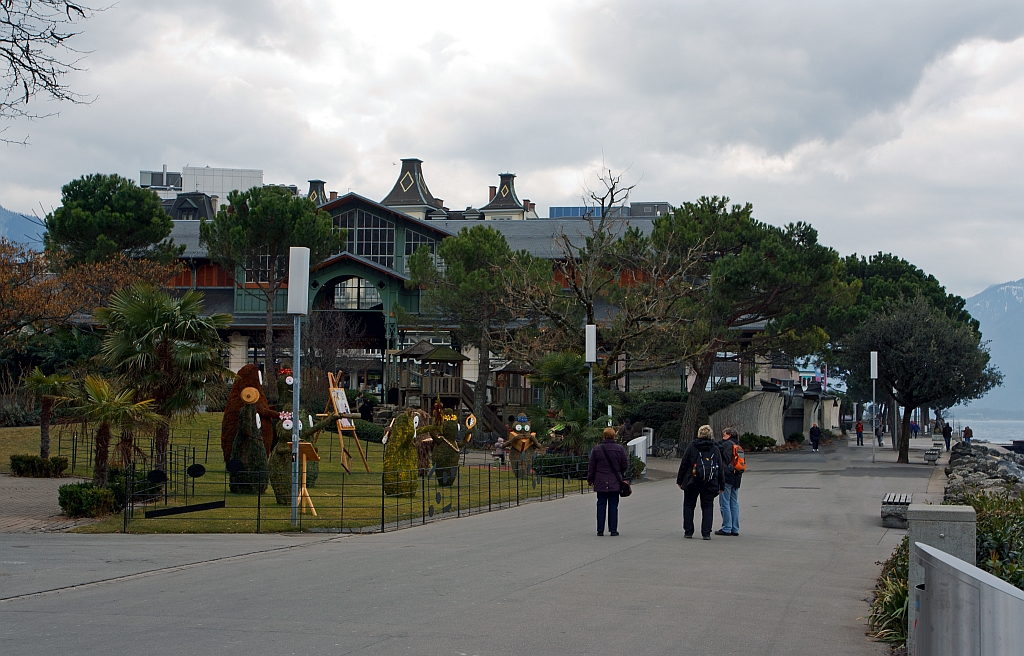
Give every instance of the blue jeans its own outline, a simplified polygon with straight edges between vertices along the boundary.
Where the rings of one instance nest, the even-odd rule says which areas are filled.
[[[721,531],[725,532],[738,534],[740,513],[738,499],[738,489],[726,483],[725,490],[719,497],[721,514],[723,522]]]
[[[617,532],[619,492],[597,492],[597,531],[603,532],[605,525],[605,515],[607,509],[607,517],[608,527],[611,532]]]

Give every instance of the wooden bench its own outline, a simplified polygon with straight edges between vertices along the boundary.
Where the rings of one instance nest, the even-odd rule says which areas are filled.
[[[881,508],[881,516],[883,525],[888,528],[907,528],[907,510],[912,501],[912,494],[904,493],[888,493],[883,497]]]

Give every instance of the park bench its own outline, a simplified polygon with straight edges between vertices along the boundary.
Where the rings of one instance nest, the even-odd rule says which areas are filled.
[[[881,508],[881,516],[884,527],[891,528],[907,528],[907,511],[908,507],[912,501],[912,494],[904,493],[888,493],[883,497]]]

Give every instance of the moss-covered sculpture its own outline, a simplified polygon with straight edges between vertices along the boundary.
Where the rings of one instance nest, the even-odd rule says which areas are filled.
[[[446,487],[453,485],[458,474],[460,455],[458,448],[458,432],[459,428],[456,414],[448,412],[443,415],[440,435],[435,441],[432,456],[435,469],[435,476],[439,486]]]
[[[537,439],[535,432],[529,432],[529,418],[521,413],[517,418],[505,446],[516,478],[521,478],[529,475],[536,449],[543,448]]]
[[[236,433],[229,459],[241,461],[242,467],[240,471],[230,473],[230,492],[238,494],[255,494],[265,492],[268,481],[268,461],[262,438],[256,424],[257,410],[254,403],[247,403],[238,414]]]
[[[414,427],[411,413],[405,412],[397,416],[393,422],[385,449],[383,467],[384,494],[388,496],[407,497],[412,496],[417,489],[416,450],[414,443]]]
[[[270,480],[275,496],[276,502],[281,505],[290,505],[292,476],[291,441],[292,430],[284,427],[284,420],[296,421],[290,412],[291,407],[289,403],[280,414],[281,420],[274,425],[274,441],[269,461]],[[332,426],[337,418],[335,414],[322,420],[311,427],[305,425],[308,421],[309,414],[300,410],[300,417],[307,417],[300,435],[300,440],[312,442],[317,433]],[[307,473],[306,482],[307,488],[315,486],[319,471],[319,461],[307,461]]]
[[[255,365],[249,364],[241,368],[237,374],[226,402],[222,423],[221,444],[225,463],[230,460],[239,425],[239,414],[248,403],[243,397],[243,393],[247,396],[254,394],[258,395],[252,404],[260,415],[262,424],[260,431],[265,449],[265,455],[269,455],[273,442],[274,431],[273,424],[278,418],[278,413],[270,409],[267,399],[260,382],[259,371]],[[257,430],[254,423],[251,430]],[[245,392],[250,389],[254,392]]]

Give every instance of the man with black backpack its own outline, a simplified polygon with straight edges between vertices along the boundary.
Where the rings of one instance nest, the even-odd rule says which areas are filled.
[[[723,433],[723,439],[718,445],[720,450],[723,467],[724,490],[719,498],[722,517],[722,529],[715,531],[715,535],[732,536],[739,536],[739,517],[738,490],[740,486],[742,474],[746,469],[744,450],[738,445],[738,432],[732,428],[727,428]]]
[[[684,538],[692,538],[694,531],[694,516],[696,504],[700,500],[702,517],[701,532],[704,540],[710,540],[713,521],[713,502],[715,497],[724,490],[724,482],[721,453],[712,438],[713,434],[711,427],[707,425],[699,427],[697,439],[690,443],[683,454],[679,471],[677,475],[677,485],[684,491],[683,512]]]

